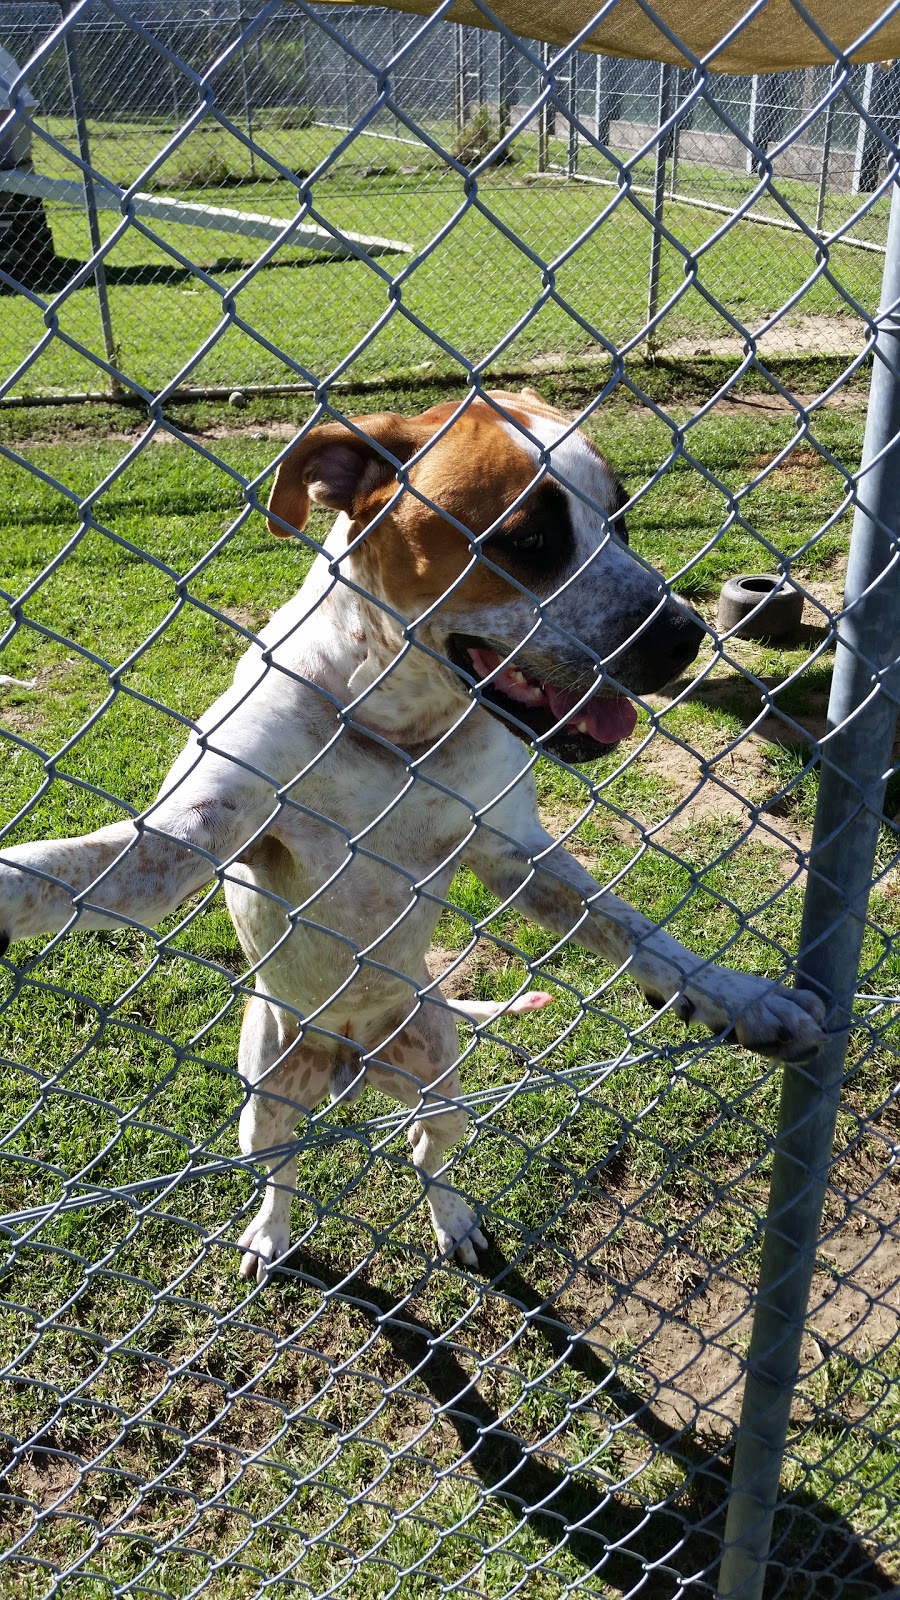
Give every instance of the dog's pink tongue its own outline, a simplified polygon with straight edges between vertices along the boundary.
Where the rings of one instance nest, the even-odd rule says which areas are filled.
[[[508,698],[525,705],[547,705],[557,721],[572,726],[601,744],[612,744],[630,736],[637,722],[637,711],[633,704],[624,696],[599,696],[589,700],[578,709],[582,695],[530,680],[512,666],[501,668],[501,656],[493,650],[475,647],[468,651],[476,675],[483,679],[495,672],[494,687]]]
[[[555,688],[547,683],[545,691],[552,713],[557,721],[569,722],[599,743],[615,743],[631,735],[637,723],[637,710],[630,700],[621,696],[607,696],[591,699],[578,709],[582,696],[573,692]]]

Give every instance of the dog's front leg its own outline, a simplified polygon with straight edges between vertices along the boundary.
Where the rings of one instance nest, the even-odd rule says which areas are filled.
[[[823,1042],[824,1005],[817,995],[805,990],[787,990],[779,984],[706,962],[619,898],[603,888],[544,830],[534,829],[520,847],[484,824],[466,851],[467,862],[492,891],[556,934],[567,937],[617,967],[624,967],[656,1008],[670,1001],[682,1020],[700,1022],[716,1033],[727,1031],[744,1047],[785,1060],[804,1059]]]
[[[141,820],[117,823],[77,838],[16,845],[0,852],[0,954],[15,940],[60,931],[70,924],[86,929],[117,927],[125,920],[152,928],[194,892],[214,880],[221,862],[231,859],[277,810],[270,784],[245,785],[246,793],[196,781],[155,803]]]

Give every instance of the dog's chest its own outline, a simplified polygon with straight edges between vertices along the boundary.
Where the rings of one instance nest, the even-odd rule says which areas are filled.
[[[497,746],[488,729],[487,737],[453,741],[441,752],[405,762],[363,736],[345,734],[289,791],[289,803],[268,835],[244,856],[227,891],[229,906],[245,951],[255,963],[268,955],[261,976],[268,992],[309,1008],[324,1004],[344,984],[350,985],[340,1003],[376,1013],[397,1002],[399,992],[410,990],[394,974],[419,978],[423,958],[476,816],[503,787],[508,758],[505,738]]]
[[[431,870],[461,845],[472,826],[472,814],[488,804],[496,792],[496,759],[491,759],[490,742],[451,741],[438,753],[412,751],[406,761],[367,736],[348,731],[289,791],[290,801],[302,807],[304,823],[314,819],[342,850],[356,846],[364,857],[378,858],[411,871]],[[309,854],[300,817],[295,814],[277,825],[280,838],[290,833],[290,849],[305,862]]]

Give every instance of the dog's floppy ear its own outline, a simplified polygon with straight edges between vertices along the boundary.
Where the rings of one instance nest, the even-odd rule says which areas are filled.
[[[272,533],[283,537],[293,529],[302,531],[309,516],[309,500],[352,514],[375,489],[393,480],[396,470],[377,446],[403,463],[426,441],[431,430],[394,413],[379,413],[353,420],[356,431],[342,423],[329,423],[312,430],[289,453],[278,467],[268,506],[268,527]]]

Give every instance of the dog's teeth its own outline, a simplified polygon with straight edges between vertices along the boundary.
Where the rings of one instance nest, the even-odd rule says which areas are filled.
[[[577,723],[576,728],[578,732],[586,736],[588,732],[588,727],[585,720],[582,720]]]

